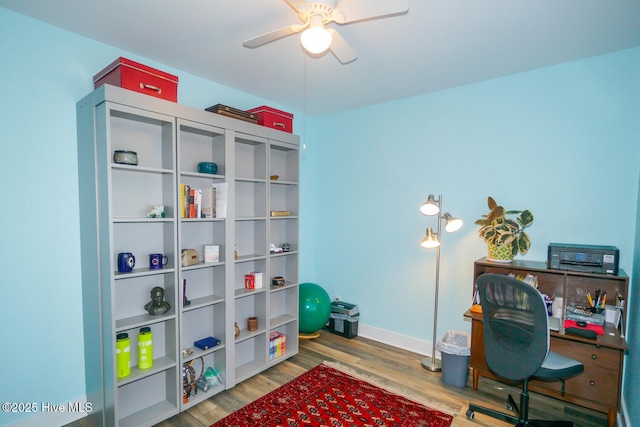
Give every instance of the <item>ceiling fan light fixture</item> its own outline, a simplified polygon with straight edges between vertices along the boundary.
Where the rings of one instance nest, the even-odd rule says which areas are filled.
[[[319,54],[325,52],[331,46],[332,40],[332,36],[330,32],[325,29],[322,25],[316,26],[314,25],[302,32],[300,39],[303,48],[312,54]]]

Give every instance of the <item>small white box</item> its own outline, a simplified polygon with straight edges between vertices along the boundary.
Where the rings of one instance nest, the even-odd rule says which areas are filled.
[[[204,245],[204,262],[219,262],[219,245]]]
[[[259,289],[263,287],[263,276],[262,272],[254,272],[250,273],[254,276],[254,287],[255,289]]]

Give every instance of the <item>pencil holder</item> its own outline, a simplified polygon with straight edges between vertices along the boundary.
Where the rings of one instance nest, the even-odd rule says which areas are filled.
[[[249,317],[247,320],[247,329],[250,331],[256,331],[258,328],[258,318],[256,317]]]

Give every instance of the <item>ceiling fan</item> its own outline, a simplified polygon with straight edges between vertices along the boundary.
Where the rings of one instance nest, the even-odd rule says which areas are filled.
[[[293,34],[301,32],[301,44],[306,51],[313,55],[319,55],[329,49],[342,64],[346,64],[358,59],[355,51],[335,29],[325,27],[332,22],[340,25],[404,13],[408,10],[408,0],[283,0],[296,11],[302,23],[288,26],[244,41],[243,46],[249,48],[255,48]]]

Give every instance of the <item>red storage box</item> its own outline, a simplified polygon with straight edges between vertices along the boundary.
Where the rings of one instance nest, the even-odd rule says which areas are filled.
[[[292,126],[293,114],[289,113],[266,106],[261,106],[246,111],[257,114],[258,118],[258,124],[264,126],[292,133]]]
[[[158,70],[123,57],[120,57],[93,77],[94,90],[104,84],[110,84],[170,101],[177,102],[177,93],[178,77],[174,75]]]

